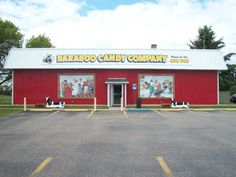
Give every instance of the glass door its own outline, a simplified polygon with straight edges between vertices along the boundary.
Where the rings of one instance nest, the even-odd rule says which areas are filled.
[[[122,88],[121,85],[113,85],[113,97],[114,95],[113,102],[113,106],[120,106],[121,102],[121,98],[122,94],[121,92]]]

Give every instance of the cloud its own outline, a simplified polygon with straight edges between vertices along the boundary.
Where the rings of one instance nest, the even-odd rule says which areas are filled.
[[[0,13],[3,19],[9,19],[22,29],[26,39],[29,39],[32,35],[36,35],[41,33],[45,33],[51,38],[54,45],[60,48],[150,48],[151,43],[156,43],[158,48],[184,49],[188,49],[187,43],[191,40],[196,39],[198,28],[204,25],[211,25],[213,29],[216,33],[218,38],[223,37],[226,44],[225,51],[236,51],[236,35],[235,31],[236,25],[235,21],[236,17],[236,13],[233,13],[236,6],[236,0],[211,0],[200,2],[196,0],[162,0],[154,2],[141,2],[128,5],[120,5],[112,10],[103,10],[93,9],[82,16],[81,12],[85,10],[87,3],[83,1],[57,0],[58,1],[45,0],[37,1],[37,5],[34,0],[23,0],[17,4],[11,1],[0,1]]]
[[[75,15],[82,5],[82,3],[78,3],[66,0],[59,0],[55,1],[45,0],[38,1],[30,0],[23,0],[19,1],[0,1],[0,13],[2,14],[2,18],[10,19],[11,20],[15,22],[25,31],[29,31],[35,28],[46,25],[50,25],[54,22],[57,22],[64,19],[68,19],[73,17]]]

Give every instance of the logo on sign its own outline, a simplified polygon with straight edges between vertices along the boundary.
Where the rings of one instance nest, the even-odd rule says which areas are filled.
[[[47,56],[43,58],[43,62],[46,63],[51,64],[53,62],[54,58],[52,55],[53,54],[47,54]]]

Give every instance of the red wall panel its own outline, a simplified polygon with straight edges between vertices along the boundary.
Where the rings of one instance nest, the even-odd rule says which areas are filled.
[[[217,104],[217,71],[196,71],[164,70],[129,70],[93,69],[83,69],[79,70],[76,69],[72,70],[14,70],[14,104],[23,104],[23,97],[27,97],[27,104],[36,104],[43,103],[46,96],[50,96],[53,100],[58,101],[64,101],[68,104],[93,104],[93,99],[58,99],[57,91],[58,81],[58,74],[69,73],[73,74],[78,73],[95,73],[95,92],[97,99],[97,104],[107,104],[107,88],[105,82],[108,78],[127,78],[129,82],[127,89],[127,98],[128,104],[134,104],[134,93],[132,89],[132,84],[135,83],[139,86],[138,83],[139,74],[173,74],[175,81],[174,87],[175,93],[175,97],[177,101],[188,101],[192,104]],[[142,104],[160,104],[160,102],[169,102],[169,99],[142,99]],[[136,91],[136,97],[138,94],[138,87]]]

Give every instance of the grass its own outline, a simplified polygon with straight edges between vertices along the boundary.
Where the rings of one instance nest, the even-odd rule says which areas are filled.
[[[8,115],[11,114],[19,112],[23,111],[22,110],[21,108],[1,108],[0,111],[0,118]]]
[[[10,114],[19,112],[23,110],[23,109],[22,105],[21,107],[17,107],[11,106],[11,101],[12,97],[11,96],[1,95],[0,96],[0,118],[6,116]]]
[[[0,96],[0,105],[7,105],[11,104],[11,101],[12,97],[11,96],[1,95]]]

